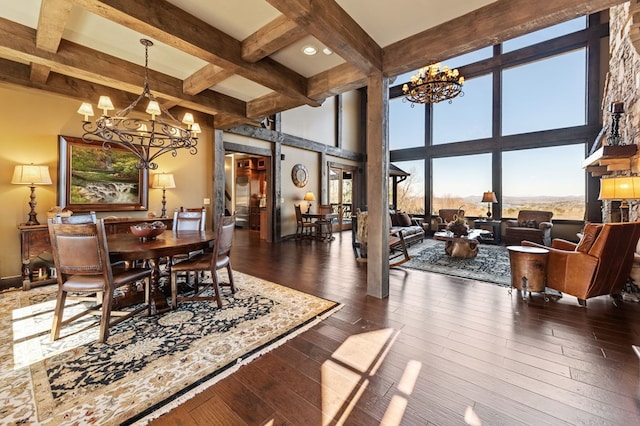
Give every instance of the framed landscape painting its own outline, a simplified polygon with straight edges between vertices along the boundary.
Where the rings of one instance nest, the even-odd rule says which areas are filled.
[[[112,211],[147,210],[148,198],[148,169],[137,169],[138,158],[132,153],[122,148],[112,145],[110,149],[105,150],[101,142],[97,141],[88,143],[79,138],[59,135],[58,206],[71,211]]]

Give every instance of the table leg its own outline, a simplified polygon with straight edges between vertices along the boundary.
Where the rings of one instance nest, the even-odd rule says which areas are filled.
[[[149,259],[149,262],[152,269],[150,291],[150,314],[153,315],[159,314],[170,310],[166,297],[160,288],[160,276],[161,276],[159,264],[160,264],[159,259]]]

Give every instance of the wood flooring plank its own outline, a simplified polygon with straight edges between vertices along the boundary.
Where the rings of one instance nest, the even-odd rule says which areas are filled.
[[[343,424],[366,425],[379,424],[392,413],[400,425],[464,425],[464,413],[470,406],[486,425],[537,425],[640,424],[638,397],[639,362],[631,350],[631,344],[640,344],[640,303],[627,303],[616,309],[605,296],[589,300],[585,310],[570,296],[546,302],[536,294],[526,303],[515,290],[510,296],[505,287],[415,270],[393,268],[390,272],[390,297],[383,300],[366,295],[366,266],[354,261],[350,231],[338,233],[332,243],[284,241],[275,245],[260,239],[257,231],[238,230],[234,236],[233,261],[234,269],[344,304],[341,310],[319,324],[249,364],[151,424],[198,424],[219,412],[241,424],[298,425]],[[386,345],[357,343],[389,329],[397,335]],[[412,366],[417,366],[413,386],[402,386]]]

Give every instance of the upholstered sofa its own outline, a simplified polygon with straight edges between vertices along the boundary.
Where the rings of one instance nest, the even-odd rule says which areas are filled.
[[[520,210],[517,220],[506,220],[505,237],[504,241],[506,245],[520,245],[522,240],[526,240],[547,246],[551,246],[551,230],[553,226],[552,221],[553,212],[548,211],[530,210]]]
[[[419,220],[412,218],[408,213],[391,211],[390,214],[390,232],[394,234],[397,230],[401,232],[407,245],[410,245],[424,240],[425,236],[425,232]]]

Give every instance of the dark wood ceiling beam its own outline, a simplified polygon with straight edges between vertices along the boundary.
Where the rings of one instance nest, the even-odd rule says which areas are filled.
[[[7,20],[0,19],[0,57],[26,63],[35,63],[48,67],[54,72],[132,93],[141,93],[144,79],[144,67],[120,59],[62,39],[57,53],[45,52],[35,47],[35,30]],[[185,95],[182,90],[182,80],[149,69],[149,84],[155,96],[210,114],[224,112],[237,116],[246,116],[246,103],[242,101],[223,94],[211,91],[206,91],[198,95]]]
[[[345,63],[313,76],[309,80],[309,95],[314,98],[319,99],[325,99],[342,93],[360,88],[366,85],[367,79],[365,75],[351,64]],[[301,104],[293,102],[290,98],[287,98],[277,93],[272,93],[247,102],[247,117],[258,119],[282,111],[301,106]]]
[[[224,69],[212,64],[207,64],[202,68],[186,78],[183,82],[183,93],[190,95],[195,95],[203,91],[208,89],[233,75],[231,71]]]
[[[303,28],[345,60],[353,65],[366,75],[382,70],[383,58],[382,49],[356,22],[353,18],[349,15],[333,0],[314,1],[310,0],[266,0],[273,6],[286,16],[294,21],[299,27]]]
[[[69,17],[74,0],[42,0],[38,22],[36,41],[36,46],[41,49],[51,52],[56,52],[60,43],[64,29]]]
[[[393,76],[412,71],[418,68],[508,40],[570,19],[594,13],[625,2],[621,0],[592,0],[587,2],[580,0],[546,1],[515,0],[499,0],[484,7],[400,41],[384,47],[384,74]]]
[[[246,38],[242,43],[242,57],[245,61],[253,63],[258,61],[280,50],[301,39],[307,35],[306,31],[284,15],[281,15]]]
[[[306,96],[306,78],[269,58],[265,58],[257,63],[249,63],[243,60],[241,54],[241,42],[213,27],[164,0],[144,1],[116,0],[75,0],[79,5],[90,12],[139,32],[207,62],[221,67],[250,80],[311,106],[317,106],[319,102]]]

